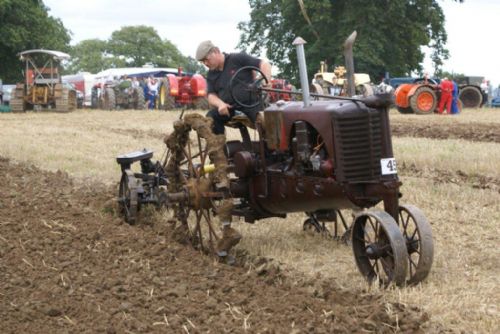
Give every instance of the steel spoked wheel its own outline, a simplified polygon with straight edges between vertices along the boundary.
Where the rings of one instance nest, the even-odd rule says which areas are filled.
[[[120,213],[124,216],[126,222],[132,225],[137,222],[137,215],[139,208],[138,196],[137,185],[137,180],[131,170],[125,170],[122,174],[119,187],[119,192],[118,199],[119,209]]]
[[[408,261],[407,284],[411,285],[419,283],[427,277],[433,262],[434,248],[431,227],[421,210],[415,206],[411,205],[400,205],[398,221],[400,229],[406,242],[408,253]]]
[[[232,200],[228,194],[227,179],[225,163],[226,159],[221,146],[225,141],[223,136],[217,136],[212,133],[209,119],[197,114],[190,114],[174,125],[175,130],[167,140],[167,145],[171,151],[165,163],[167,173],[169,180],[168,198],[176,202],[173,206],[174,216],[179,223],[177,237],[183,236],[196,248],[208,253],[215,253],[217,246],[222,234],[220,226],[214,218],[216,215],[220,217],[230,213],[232,206]]]
[[[388,213],[378,210],[372,210],[358,214],[354,221],[352,235],[352,243],[354,255],[358,268],[364,277],[371,283],[377,280],[381,285],[386,286],[392,283],[398,286],[404,285],[406,281],[406,276],[408,264],[408,260],[407,251],[404,238],[395,221]]]
[[[303,224],[303,231],[309,234],[314,234],[319,233],[324,234],[328,234],[328,230],[325,225],[325,224],[318,221],[314,218],[309,217],[311,218],[306,219]]]

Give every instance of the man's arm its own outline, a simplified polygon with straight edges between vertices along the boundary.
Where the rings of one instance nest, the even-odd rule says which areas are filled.
[[[266,60],[261,59],[259,68],[262,71],[266,78],[269,84],[272,78],[272,68],[270,63]]]
[[[209,93],[208,96],[208,104],[217,108],[220,115],[224,115],[229,116],[229,110],[232,106],[228,104],[223,101],[214,93]]]

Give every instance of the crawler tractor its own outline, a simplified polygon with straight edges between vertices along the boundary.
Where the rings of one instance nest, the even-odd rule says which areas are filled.
[[[20,59],[25,62],[25,81],[16,85],[10,104],[13,112],[24,112],[28,110],[50,110],[60,112],[67,112],[76,108],[77,104],[77,98],[76,91],[70,85],[66,85],[61,82],[60,71],[60,61],[71,58],[68,54],[61,52],[48,50],[38,49],[36,50],[30,50],[19,53]]]
[[[298,37],[294,42],[297,48],[302,91],[302,101],[280,101],[264,109],[256,125],[256,137],[250,136],[248,128],[240,120],[229,124],[240,129],[241,140],[226,141],[225,136],[212,134],[210,120],[198,114],[189,114],[175,122],[173,132],[165,138],[166,148],[164,156],[158,161],[152,162],[153,151],[138,151],[117,157],[122,169],[118,200],[125,219],[131,224],[137,221],[141,206],[152,203],[159,207],[169,207],[178,232],[196,248],[224,259],[230,255],[220,251],[225,239],[225,230],[235,216],[249,223],[271,217],[285,218],[291,212],[305,212],[308,217],[304,226],[320,227],[322,222],[335,221],[339,216],[340,210],[352,209],[355,215],[348,232],[357,265],[362,275],[370,282],[399,285],[416,284],[428,276],[433,259],[433,241],[430,225],[422,212],[416,206],[400,204],[401,194],[396,162],[392,147],[388,108],[391,102],[390,94],[355,98],[310,94],[303,47],[304,41]],[[241,107],[254,107],[261,103],[261,92],[277,90],[260,87],[267,80],[257,68],[245,67],[235,72],[229,88],[235,102]],[[248,70],[255,75],[255,80],[247,85],[240,85],[249,75]],[[140,161],[140,172],[134,172],[131,165]],[[312,101],[311,97],[319,97],[325,100]]]

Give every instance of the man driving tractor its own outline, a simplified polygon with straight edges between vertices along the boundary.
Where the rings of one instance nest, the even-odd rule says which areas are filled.
[[[262,110],[262,105],[254,100],[258,97],[248,93],[245,86],[254,83],[254,71],[243,72],[236,82],[231,83],[231,80],[237,71],[243,67],[250,66],[260,69],[263,75],[263,86],[271,81],[271,66],[268,61],[262,60],[243,53],[222,53],[211,41],[207,40],[200,43],[196,51],[196,59],[208,67],[207,81],[208,103],[212,108],[207,114],[213,121],[212,132],[216,135],[221,135],[225,133],[224,125],[240,112],[247,116],[251,123],[255,124],[258,112]],[[228,263],[235,261],[227,252],[241,240],[241,234],[231,227],[231,221],[230,214],[219,214],[222,225],[222,238],[218,241],[216,252],[219,257],[226,258]],[[248,105],[243,107],[241,103]]]
[[[263,73],[268,84],[271,79],[271,64],[267,61],[253,57],[244,53],[223,53],[211,41],[207,40],[200,43],[196,52],[196,59],[209,68],[207,76],[208,103],[213,108],[206,114],[213,119],[213,132],[216,134],[224,134],[224,124],[231,120],[235,115],[236,110],[240,111],[246,115],[252,123],[256,122],[257,112],[261,111],[260,105],[250,108],[237,106],[230,92],[229,86],[231,78],[238,69],[247,66],[252,66],[260,69]],[[240,89],[233,90],[238,96],[237,100],[250,104],[252,101],[248,101],[251,97],[246,95],[243,87],[239,87]],[[252,83],[253,79],[249,71],[241,79],[243,83]]]

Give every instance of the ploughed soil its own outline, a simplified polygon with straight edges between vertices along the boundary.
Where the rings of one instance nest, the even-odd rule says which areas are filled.
[[[429,328],[429,316],[416,307],[388,302],[377,292],[342,289],[331,280],[304,278],[287,272],[267,259],[252,259],[235,266],[228,266],[172,240],[172,228],[158,220],[129,227],[114,212],[114,190],[97,184],[80,184],[61,172],[53,173],[42,171],[32,166],[15,164],[0,157],[0,172],[3,181],[0,190],[0,321],[2,333],[249,333],[310,333],[395,332],[421,333],[440,330]]]
[[[489,142],[493,142],[500,143],[500,132],[497,124],[481,123],[471,123],[463,124],[454,122],[447,124],[440,124],[437,127],[435,123],[423,124],[425,123],[397,120],[391,120],[391,130],[393,135],[401,137],[418,137],[434,139],[462,139],[470,141]]]

